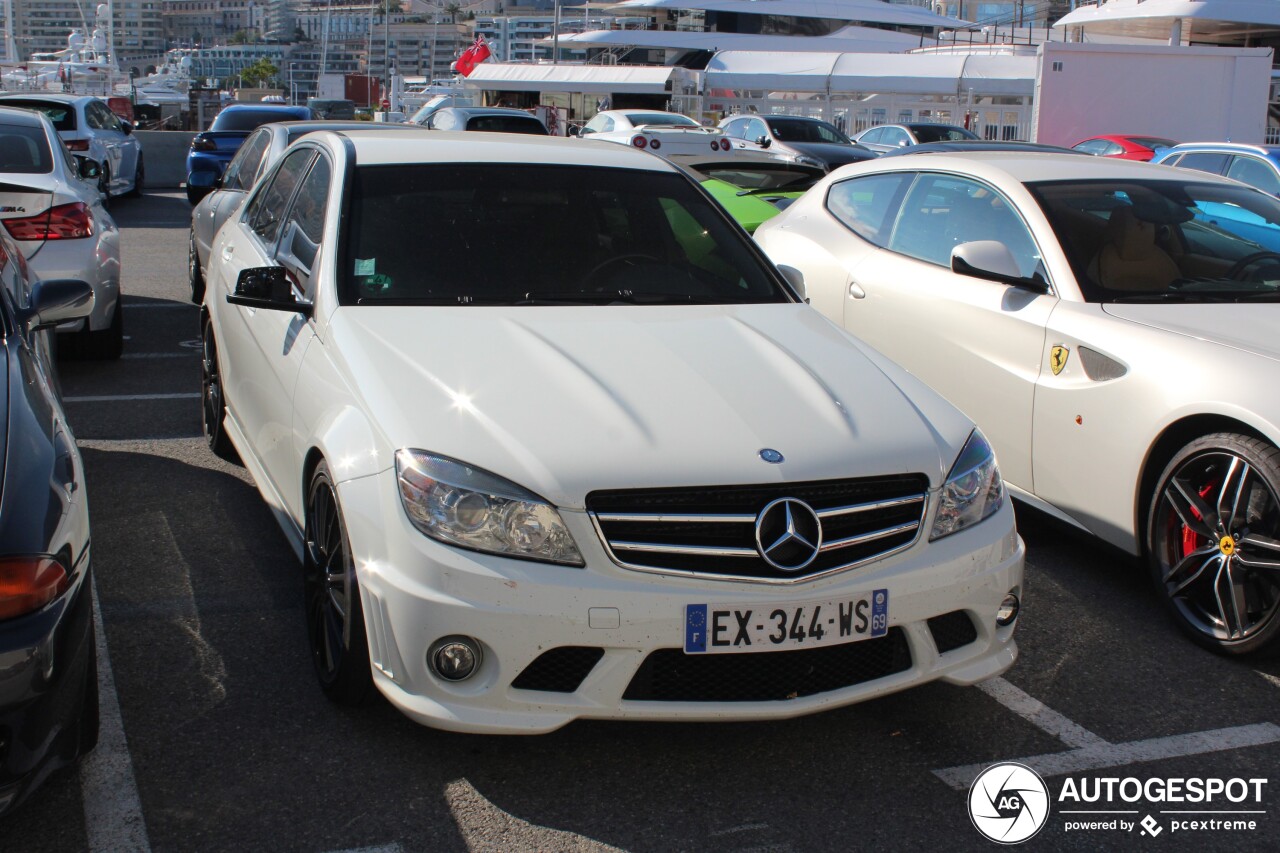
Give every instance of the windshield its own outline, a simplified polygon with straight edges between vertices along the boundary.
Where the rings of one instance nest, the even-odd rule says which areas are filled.
[[[1247,187],[1195,182],[1191,180],[1065,181],[1029,184],[1065,251],[1088,302],[1280,301],[1280,200]]]
[[[943,125],[910,125],[911,129],[919,143],[973,139],[978,139],[977,135],[962,127]]]
[[[311,117],[305,111],[256,109],[232,110],[228,109],[218,114],[209,129],[213,131],[251,131],[263,124],[273,122],[294,120]]]
[[[57,131],[74,131],[77,127],[75,110],[72,104],[21,99],[4,99],[0,105],[34,110],[45,114],[50,120]]]
[[[689,127],[701,127],[698,123],[688,117],[676,114],[658,113],[636,113],[627,115],[627,119],[635,126],[655,126],[659,125]]]
[[[852,144],[848,138],[832,125],[821,121],[794,119],[780,119],[774,118],[767,121],[774,137],[783,142],[818,143]]]
[[[0,173],[46,174],[52,171],[52,156],[46,135],[42,128],[23,125],[0,124]]]
[[[784,302],[790,300],[725,214],[683,175],[640,170],[519,164],[401,164],[357,167],[343,236],[345,273],[339,283],[343,304],[537,305],[542,304],[681,304]]]

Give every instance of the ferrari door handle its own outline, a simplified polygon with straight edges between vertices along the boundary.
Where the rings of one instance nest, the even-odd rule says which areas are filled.
[[[224,260],[230,260],[234,253],[234,245],[232,245],[223,247],[221,254]]]
[[[848,287],[848,294],[850,298],[860,299],[865,298],[866,292],[856,281],[850,280]]]

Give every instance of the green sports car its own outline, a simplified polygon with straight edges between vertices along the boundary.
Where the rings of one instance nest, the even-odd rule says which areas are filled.
[[[701,184],[749,233],[753,233],[760,224],[776,215],[826,174],[820,168],[765,158],[725,157],[674,157],[670,158],[692,172]]]

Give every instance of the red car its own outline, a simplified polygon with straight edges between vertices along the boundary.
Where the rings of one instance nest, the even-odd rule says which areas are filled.
[[[1150,161],[1163,150],[1176,144],[1174,141],[1157,137],[1138,135],[1118,134],[1120,135],[1104,135],[1088,138],[1071,147],[1075,150],[1098,156],[1114,157],[1120,159],[1140,161]]]

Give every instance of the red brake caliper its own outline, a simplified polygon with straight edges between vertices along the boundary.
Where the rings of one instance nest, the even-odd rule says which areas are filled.
[[[1190,554],[1196,550],[1202,538],[1188,526],[1184,524],[1182,527],[1182,547],[1184,557]],[[1208,484],[1199,492],[1200,498],[1205,498],[1214,490],[1214,484]],[[1198,520],[1203,520],[1201,515],[1193,505],[1189,509],[1192,515]]]

